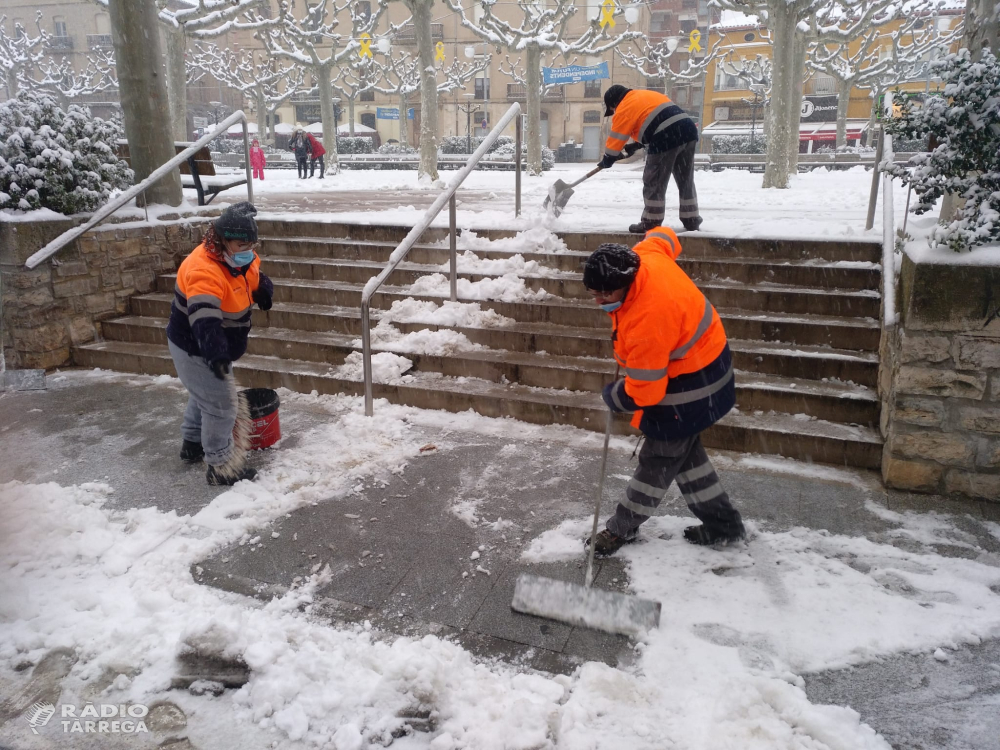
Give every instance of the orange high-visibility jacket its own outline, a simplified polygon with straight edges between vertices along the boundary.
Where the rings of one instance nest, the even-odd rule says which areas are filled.
[[[220,359],[234,361],[245,353],[251,325],[251,311],[254,293],[262,286],[268,298],[271,294],[271,281],[259,271],[260,259],[258,255],[245,269],[233,269],[201,244],[181,263],[176,276],[175,292],[167,334],[170,340],[190,354],[203,357],[209,361]]]
[[[732,407],[735,396],[732,365],[722,321],[713,306],[675,261],[682,250],[677,235],[669,227],[657,227],[632,249],[640,256],[640,267],[620,308],[612,313],[615,356],[626,377],[610,390],[611,406],[620,411],[636,411],[631,424],[655,439],[668,439],[701,430],[720,418]]]
[[[647,90],[630,90],[615,109],[606,143],[605,154],[614,156],[620,153],[630,138],[645,145],[650,153],[668,150],[698,139],[697,126],[688,114],[663,94]]]

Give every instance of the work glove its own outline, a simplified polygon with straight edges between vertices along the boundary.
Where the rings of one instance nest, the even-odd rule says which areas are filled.
[[[225,380],[227,375],[231,372],[231,361],[224,359],[217,359],[210,362],[210,368],[216,377],[221,380]]]
[[[628,144],[627,144],[623,150],[625,155],[625,157],[629,157],[636,153],[640,149],[644,148],[643,144],[639,142],[633,142]]]
[[[601,160],[598,164],[602,169],[606,169],[611,167],[620,157],[616,155],[612,155],[606,154]]]
[[[261,310],[266,311],[271,309],[273,303],[272,296],[262,287],[253,293],[252,298],[253,302],[256,303]]]
[[[620,379],[608,384],[603,388],[602,397],[605,403],[612,412],[629,413],[635,410],[631,407],[635,402],[625,393],[625,379]],[[618,402],[627,408],[623,408],[616,403],[616,395]]]

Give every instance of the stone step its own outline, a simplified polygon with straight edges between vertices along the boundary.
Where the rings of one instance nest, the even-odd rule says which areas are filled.
[[[755,313],[718,309],[729,338],[767,345],[831,350],[831,356],[849,363],[855,353],[869,363],[878,349],[880,332],[876,321],[812,315],[784,315],[777,313]],[[501,329],[484,329],[491,338],[473,340],[498,348],[526,350],[501,332],[516,331],[528,338],[535,350],[584,356],[603,356],[610,331],[609,317],[590,303],[536,304],[478,301],[482,309],[491,309],[516,321]],[[277,302],[269,313],[254,310],[254,324],[301,330],[342,332],[360,335],[360,313],[357,307],[362,287],[357,285],[331,292],[326,303]],[[167,318],[173,293],[154,293],[131,298],[131,311],[136,315]],[[373,321],[394,302],[413,296],[384,286],[373,298]],[[829,376],[871,385],[869,381],[850,371],[830,370]],[[440,303],[443,298],[414,296],[419,299]],[[416,323],[407,331],[428,326]],[[563,341],[566,348],[557,347],[557,340]],[[853,352],[840,358],[837,352]],[[488,335],[480,332],[477,337]]]
[[[879,289],[881,275],[879,266],[874,263],[851,261],[832,262],[818,259],[786,260],[743,258],[707,258],[689,257],[685,251],[678,259],[679,264],[694,280],[728,279],[747,284],[771,283],[832,289]],[[313,238],[266,238],[263,243],[263,257],[266,271],[274,262],[289,259],[329,259],[353,261],[374,261],[385,264],[396,244],[383,242]],[[579,252],[521,252],[517,253],[528,262],[536,262],[553,270],[580,273],[589,253]],[[406,260],[410,263],[447,267],[449,251],[445,244],[418,244],[411,249]],[[502,250],[471,248],[471,252],[481,259],[498,261],[509,259],[514,253]],[[461,256],[467,250],[458,249],[461,270]]]
[[[881,246],[877,240],[832,240],[808,239],[736,238],[717,236],[705,232],[689,233],[679,231],[683,250],[689,257],[797,259],[823,259],[829,261],[855,261],[881,263]],[[392,243],[397,246],[411,229],[405,226],[333,223],[323,221],[267,218],[265,214],[257,219],[261,238],[334,238]],[[615,242],[632,246],[643,238],[639,235],[622,232],[555,232],[570,250],[589,254],[604,242]],[[524,230],[472,229],[478,237],[492,240],[509,238]],[[434,226],[425,231],[419,242],[434,243],[448,238],[448,229],[443,226]]]
[[[876,319],[879,314],[880,299],[876,291],[834,291],[764,285],[751,287],[731,282],[704,282],[699,287],[717,309],[758,310],[790,314]],[[342,266],[331,273],[340,274],[339,280],[272,277],[278,298],[293,302],[334,305],[359,305],[361,290],[376,270],[376,266],[361,263]],[[604,316],[579,281],[522,276],[526,290],[537,293],[550,288],[565,292],[542,299],[531,299],[532,306],[546,306],[552,310],[558,305],[586,306],[593,315]],[[393,294],[420,299],[435,297],[414,294],[409,291],[410,284],[435,270],[416,270],[407,266],[394,272],[391,279],[400,281],[382,287],[383,295]],[[163,274],[158,279],[158,291],[173,291],[177,274]],[[562,324],[581,325],[580,321],[547,319]],[[442,283],[440,300],[448,294],[446,282]],[[465,302],[478,300],[460,295],[459,300]],[[524,319],[515,314],[500,313],[519,320]],[[348,300],[354,289],[358,289],[353,300]]]
[[[612,379],[615,367],[611,359],[560,356],[487,349],[431,354],[421,354],[373,344],[373,351],[395,351],[411,361],[415,372],[441,374],[451,377],[470,377],[494,383],[512,383],[538,388],[557,387],[573,391],[598,392]],[[800,381],[775,375],[739,373],[737,379],[737,406],[742,411],[773,411],[805,415],[829,421],[875,427],[878,419],[878,402],[874,391],[858,386],[832,382]],[[360,338],[349,335],[266,328],[252,330],[248,354],[341,366],[350,353],[361,350]],[[131,317],[108,322],[103,325],[104,336],[109,340],[166,345],[166,319]]]
[[[537,424],[567,424],[590,430],[602,430],[604,407],[598,394],[535,388],[515,384],[503,385],[467,378],[451,378],[418,373],[393,384],[374,383],[374,397],[416,407],[461,412],[470,409],[490,417],[510,417]],[[871,429],[778,413],[732,413],[702,435],[707,447],[751,453],[776,454],[799,460],[863,468],[879,468],[881,460],[881,438]],[[362,381],[334,376],[328,364],[249,355],[236,364],[236,378],[242,387],[285,387],[298,392],[343,393],[358,395],[364,390]],[[153,375],[175,374],[167,348],[159,345],[113,341],[106,341],[75,348],[75,363],[82,366]],[[623,417],[615,422],[617,434],[634,434]]]

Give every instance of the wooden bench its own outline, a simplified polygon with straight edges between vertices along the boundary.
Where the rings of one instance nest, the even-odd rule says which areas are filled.
[[[246,177],[238,178],[234,176],[217,175],[211,154],[207,146],[204,146],[179,166],[182,188],[196,190],[199,205],[207,205],[221,192],[247,183]],[[117,143],[118,156],[131,165],[128,142],[120,139]],[[191,142],[175,142],[175,153],[180,153],[191,146]]]

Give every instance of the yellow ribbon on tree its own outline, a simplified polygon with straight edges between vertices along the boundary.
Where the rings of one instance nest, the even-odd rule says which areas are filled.
[[[699,30],[695,29],[690,32],[689,41],[689,52],[700,52],[702,49],[699,43],[700,42],[701,34]]]
[[[435,61],[445,62],[445,47],[444,43],[439,41],[435,46],[436,52]]]
[[[371,36],[367,33],[363,33],[360,37],[360,44],[359,57],[372,59],[373,55],[371,48]]]
[[[614,12],[616,8],[615,0],[605,0],[602,4],[602,10],[600,20],[600,25],[603,29],[606,26],[614,27],[616,23],[613,18]]]

